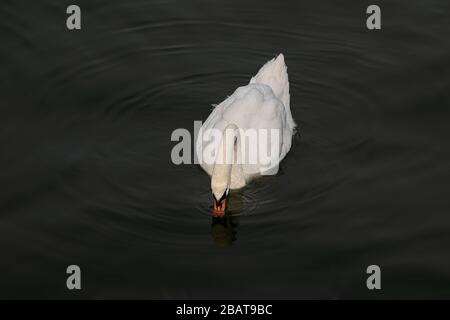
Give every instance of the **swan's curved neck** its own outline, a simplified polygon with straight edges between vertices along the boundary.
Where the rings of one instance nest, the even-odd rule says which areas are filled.
[[[228,190],[231,183],[231,177],[233,166],[236,162],[236,143],[238,143],[237,134],[238,129],[236,125],[230,123],[224,130],[222,134],[222,138],[217,151],[217,154],[212,175],[211,186],[214,195],[218,200],[222,196],[224,192]]]

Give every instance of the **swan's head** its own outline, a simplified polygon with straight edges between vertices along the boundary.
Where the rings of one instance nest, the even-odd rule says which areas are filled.
[[[211,186],[212,188],[212,193],[214,202],[213,205],[213,215],[216,217],[222,217],[225,215],[226,201],[229,192],[229,188],[228,183],[221,183],[227,181],[219,181],[215,179],[213,177]]]

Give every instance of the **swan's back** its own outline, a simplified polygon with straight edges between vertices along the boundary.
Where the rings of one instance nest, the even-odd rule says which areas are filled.
[[[202,126],[203,133],[199,135],[196,146],[197,154],[200,154],[209,143],[210,138],[208,135],[202,138],[202,134],[213,128],[223,131],[229,124],[233,124],[242,129],[279,129],[282,135],[279,147],[280,153],[279,161],[283,159],[291,147],[292,136],[295,128],[295,124],[290,111],[289,81],[288,80],[287,68],[285,64],[283,55],[281,54],[275,58],[267,62],[251,80],[249,84],[245,86],[237,88],[234,93],[214,108],[214,109]],[[203,169],[211,175],[213,167],[213,164],[200,163]],[[244,171],[250,174],[255,172],[254,166],[250,166],[243,165]]]
[[[255,83],[265,84],[269,86],[273,91],[276,97],[281,100],[286,110],[287,123],[292,131],[295,127],[295,123],[292,117],[290,109],[290,104],[289,83],[287,69],[284,58],[283,54],[279,54],[277,57],[269,61],[261,67],[257,74],[250,79],[250,84]]]

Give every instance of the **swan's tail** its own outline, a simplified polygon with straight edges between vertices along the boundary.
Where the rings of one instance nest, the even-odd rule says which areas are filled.
[[[275,94],[283,103],[286,109],[287,119],[290,128],[293,129],[295,128],[295,124],[292,118],[290,107],[289,80],[288,81],[287,67],[285,63],[283,54],[279,54],[277,57],[271,60],[264,64],[258,72],[250,81],[250,83],[259,83],[269,85],[272,89]]]

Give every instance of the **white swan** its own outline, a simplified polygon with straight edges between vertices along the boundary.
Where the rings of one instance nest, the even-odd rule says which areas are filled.
[[[251,80],[249,84],[238,88],[232,95],[216,106],[202,126],[197,139],[196,146],[197,157],[201,166],[211,177],[211,187],[214,199],[213,215],[221,217],[225,214],[226,200],[229,190],[241,188],[247,184],[251,178],[263,174],[273,174],[277,172],[279,163],[291,148],[291,140],[296,126],[291,114],[288,76],[283,54],[279,54],[277,57],[267,62]],[[268,138],[261,144],[254,142],[249,142],[251,135],[243,135],[251,130],[261,132],[265,130],[270,138],[268,131],[278,132],[280,139]],[[267,146],[267,150],[276,152],[276,159],[269,164],[263,161],[260,153],[263,146]],[[206,161],[207,155],[205,154],[213,149],[217,151],[210,153],[212,161]],[[252,156],[257,158],[256,162],[248,161]],[[219,132],[219,138],[215,139],[214,132]],[[215,143],[216,149],[210,148]]]

